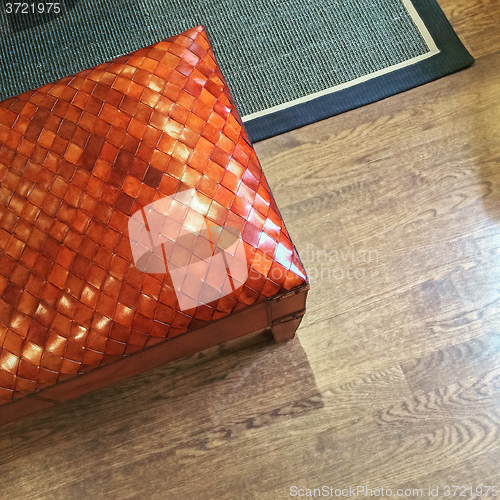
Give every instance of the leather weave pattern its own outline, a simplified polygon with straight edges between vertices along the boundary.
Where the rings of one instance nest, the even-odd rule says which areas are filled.
[[[138,351],[173,336],[196,329],[233,312],[305,283],[307,278],[285,228],[269,188],[215,60],[202,26],[164,41],[0,103],[0,403],[8,402]],[[233,226],[241,235],[249,270],[247,282],[231,293],[212,302],[181,311],[169,274],[141,272],[134,264],[127,226],[132,215],[147,205],[186,189],[196,189],[198,213],[213,224]],[[188,228],[197,222],[185,216],[181,223]]]

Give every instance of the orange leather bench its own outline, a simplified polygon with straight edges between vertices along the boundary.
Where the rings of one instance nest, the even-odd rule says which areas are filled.
[[[202,26],[177,36],[0,103],[0,423],[7,422],[158,365],[257,330],[269,328],[277,341],[292,338],[304,313],[309,283],[224,81]]]

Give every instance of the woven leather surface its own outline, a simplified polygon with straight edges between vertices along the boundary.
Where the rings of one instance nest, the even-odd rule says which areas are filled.
[[[240,309],[300,285],[307,280],[211,50],[203,28],[197,27],[170,39],[0,103],[0,402],[5,403],[135,352],[168,338],[200,327]],[[183,227],[191,230],[202,221],[238,229],[247,260],[249,280],[228,295],[188,310],[181,310],[169,274],[141,272],[134,263],[128,231],[129,218],[149,204],[188,189],[196,189],[196,215],[180,217]]]

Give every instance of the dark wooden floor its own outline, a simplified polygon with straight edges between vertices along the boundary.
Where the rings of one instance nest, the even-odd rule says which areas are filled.
[[[445,498],[444,486],[500,486],[500,35],[500,2],[496,0],[438,0],[477,62],[472,68],[405,93],[258,144],[256,148],[275,196],[312,280],[309,309],[296,340],[276,347],[265,334],[245,339],[154,370],[0,429],[0,499],[121,500],[129,499],[274,500],[290,498],[290,488],[351,487],[389,488],[419,491],[399,498],[429,498],[428,487],[439,488],[439,498]],[[468,491],[461,498],[491,498]]]

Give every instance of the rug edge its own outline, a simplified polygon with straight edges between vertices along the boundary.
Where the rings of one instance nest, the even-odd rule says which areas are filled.
[[[412,0],[413,5],[424,22],[440,52],[433,56],[411,65],[374,78],[355,85],[279,111],[268,115],[245,121],[245,128],[252,142],[256,142],[279,135],[389,97],[436,80],[472,66],[475,60],[465,47],[436,0]]]

